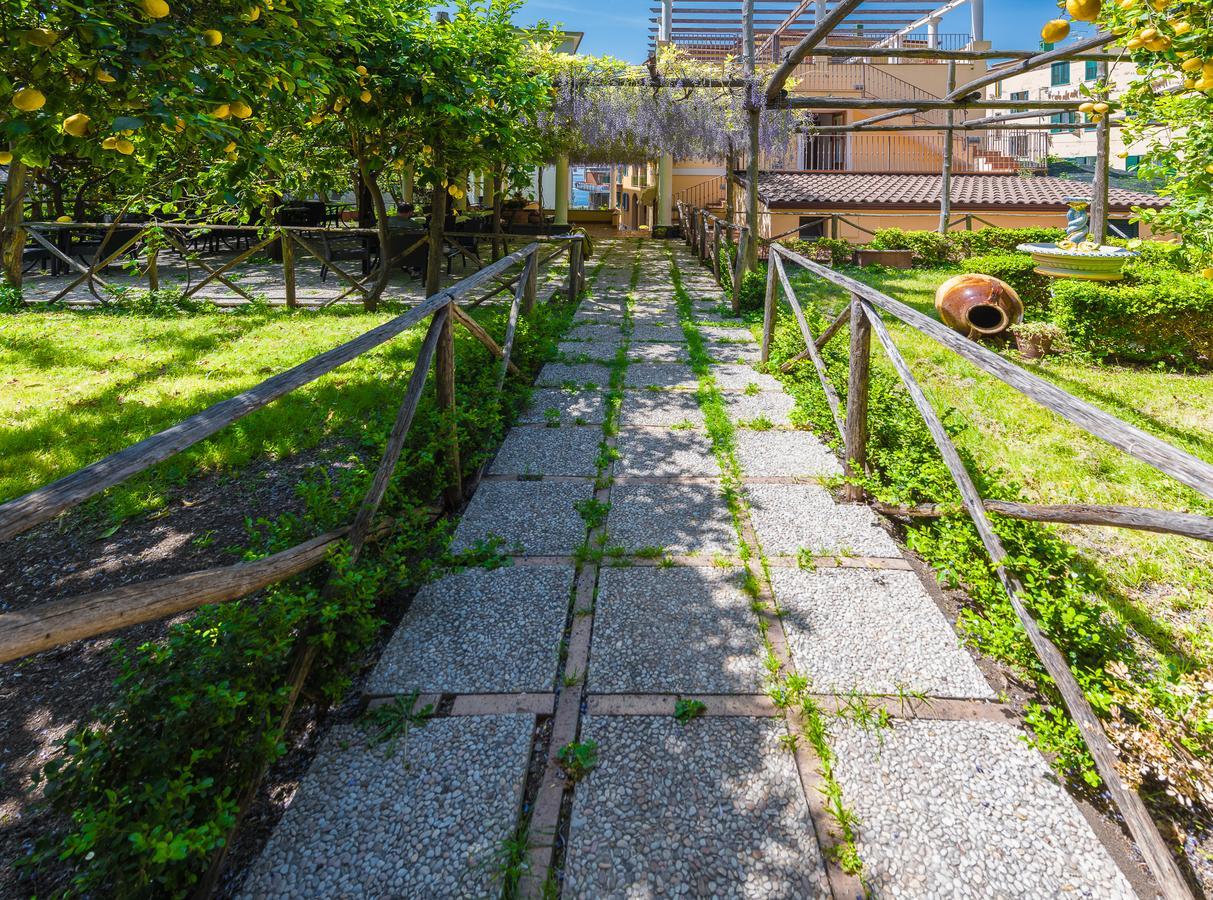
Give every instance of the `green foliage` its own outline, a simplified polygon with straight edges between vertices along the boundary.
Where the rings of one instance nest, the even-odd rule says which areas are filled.
[[[397,696],[386,702],[367,710],[363,718],[364,727],[369,732],[373,745],[387,745],[386,754],[391,755],[399,742],[405,738],[411,728],[421,726],[433,715],[434,709],[432,703],[417,708],[420,691],[415,691],[407,696]]]
[[[570,742],[559,749],[557,755],[558,762],[570,780],[574,783],[581,780],[593,770],[598,764],[598,745],[594,740],[583,742]]]
[[[1025,243],[1051,243],[1064,239],[1064,229],[1040,227],[1034,228],[1008,228],[986,227],[971,231],[950,231],[946,236],[953,249],[951,259],[958,260],[965,257],[1015,252],[1018,245]]]
[[[674,716],[679,723],[684,725],[697,718],[702,716],[706,711],[706,704],[702,701],[689,698],[679,698],[676,702]]]
[[[1052,317],[1080,350],[1085,350],[1098,359],[1141,364],[1155,364],[1181,368],[1213,368],[1213,281],[1169,271],[1162,279],[1136,284],[1104,284],[1060,279],[1054,286]]]
[[[867,245],[870,250],[912,250],[914,262],[921,266],[932,267],[945,265],[952,257],[952,245],[947,236],[927,231],[908,231],[898,228],[878,229]]]
[[[1053,279],[1035,272],[1035,265],[1031,257],[1025,254],[1007,254],[975,256],[965,261],[962,266],[966,272],[991,276],[1006,282],[1016,291],[1023,302],[1026,318],[1041,318],[1047,315],[1050,303],[1050,289]]]
[[[811,240],[792,240],[783,243],[791,250],[811,259],[816,259],[819,253],[822,255],[829,254],[829,264],[836,268],[851,263],[854,245],[844,239],[822,237]]]
[[[760,262],[755,269],[748,271],[743,275],[739,297],[741,311],[762,310],[764,305],[767,274],[767,265]]]

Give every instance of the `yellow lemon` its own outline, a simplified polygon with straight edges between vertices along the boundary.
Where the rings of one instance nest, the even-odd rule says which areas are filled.
[[[0,152],[0,165],[9,165],[13,159],[13,154],[9,151],[5,150]]]
[[[246,119],[251,116],[252,110],[250,106],[242,101],[237,101],[230,104],[230,113],[237,118],[242,119]]]
[[[363,76],[368,75],[368,69],[363,65],[358,65],[355,69],[355,71],[358,75]]]
[[[87,114],[81,113],[77,113],[65,119],[62,126],[64,132],[74,137],[80,138],[84,136],[88,129],[90,118]]]
[[[15,93],[12,98],[12,104],[18,109],[24,112],[30,112],[35,111],[45,106],[46,98],[38,89],[28,87],[20,90]]]
[[[359,98],[363,103],[367,103],[371,101],[372,95],[369,90],[364,90],[360,93]]]
[[[1117,158],[1122,159],[1126,159],[1129,155],[1127,151],[1122,151],[1117,154]]]
[[[233,152],[236,148],[236,144],[234,141],[228,143],[224,148],[224,152],[229,154]]]
[[[322,113],[314,113],[309,117],[309,121],[313,124],[318,124],[322,122],[325,118]]]
[[[70,215],[62,215],[57,217],[55,221],[59,223],[69,223],[73,220]]]
[[[1132,8],[1137,4],[1137,0],[1116,0],[1116,6],[1124,11]]]
[[[1144,46],[1144,42],[1139,37],[1135,37],[1126,42],[1125,47],[1129,50],[1136,50]]]
[[[1150,0],[1150,4],[1153,9],[1160,12],[1166,9],[1170,4],[1171,0]]]
[[[1194,88],[1199,91],[1204,92],[1213,91],[1213,77],[1209,77],[1205,76],[1195,82]]]
[[[108,136],[101,143],[101,148],[108,150],[116,149],[118,138],[115,136]]]
[[[184,131],[186,123],[182,118],[176,116],[174,125],[174,129],[176,133],[181,133]]]
[[[1066,5],[1066,11],[1076,20],[1088,22],[1095,21],[1099,14],[1101,6],[1101,0],[1067,0]]]
[[[1146,47],[1153,52],[1164,52],[1170,48],[1172,43],[1171,39],[1165,35],[1161,35],[1146,42]]]
[[[1175,35],[1180,36],[1186,35],[1192,31],[1192,26],[1190,22],[1186,21],[1180,21],[1171,23]]]
[[[1207,267],[1201,270],[1202,277],[1209,279],[1213,279],[1213,267]]]
[[[220,119],[226,119],[230,114],[230,105],[225,103],[216,106],[212,112],[213,116]]]
[[[258,20],[261,14],[261,9],[257,6],[251,6],[246,12],[244,17],[245,21],[250,23],[255,22]]]
[[[208,29],[203,32],[203,37],[207,46],[213,47],[221,44],[223,40],[223,36],[221,32],[215,29]]]
[[[1090,114],[1094,112],[1095,108],[1094,103],[1090,102],[1085,102],[1079,105],[1079,111],[1083,113]]]
[[[169,15],[170,9],[168,3],[163,0],[141,0],[140,6],[144,13],[151,18],[156,19],[163,18]]]
[[[1186,72],[1193,72],[1200,69],[1203,64],[1203,60],[1197,57],[1193,57],[1185,60],[1181,65],[1181,69]]]
[[[115,148],[121,155],[131,155],[134,151],[134,144],[130,141],[126,139],[118,139],[115,143]]]
[[[115,83],[116,79],[105,70],[99,67],[96,71],[96,80],[101,83]]]
[[[1046,23],[1041,32],[1042,40],[1049,43],[1056,43],[1065,39],[1070,34],[1070,25],[1068,21],[1063,19],[1055,19]]]
[[[1095,112],[1102,115],[1107,113],[1110,108],[1109,104],[1105,102],[1097,102],[1093,104],[1093,106]]]

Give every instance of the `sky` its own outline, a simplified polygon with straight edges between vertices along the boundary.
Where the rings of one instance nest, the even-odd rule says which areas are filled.
[[[596,55],[611,55],[633,62],[642,62],[647,54],[650,7],[660,5],[659,0],[524,0],[524,7],[516,19],[522,25],[542,19],[559,24],[568,30],[586,32],[579,52]],[[985,0],[985,37],[998,49],[1036,49],[1040,42],[1039,32],[1045,21],[1058,15],[1056,0]],[[942,33],[969,32],[969,8],[963,7],[945,17],[941,29]],[[933,0],[925,8],[943,1]]]

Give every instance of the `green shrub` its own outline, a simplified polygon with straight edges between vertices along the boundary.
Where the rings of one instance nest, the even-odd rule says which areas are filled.
[[[789,241],[784,244],[789,249],[813,260],[819,251],[828,251],[830,256],[830,266],[837,267],[849,264],[852,258],[854,247],[851,243],[843,239],[821,237],[813,240],[797,240]]]
[[[979,256],[1003,252],[1015,252],[1020,243],[1050,243],[1064,239],[1064,228],[1019,228],[1013,229],[989,227],[973,231],[949,232],[947,236],[954,249],[953,258],[958,260],[971,256]]]
[[[1137,284],[1102,284],[1082,281],[1060,280],[1053,287],[1052,320],[1065,330],[1076,347],[1100,359],[1137,364],[1162,364],[1184,368],[1213,367],[1213,283],[1199,277],[1172,272],[1164,280]]]
[[[866,247],[875,250],[912,250],[914,263],[926,267],[936,267],[946,265],[951,258],[952,250],[948,237],[939,233],[926,231],[907,231],[897,228],[878,229]]]
[[[742,311],[749,310],[760,310],[764,308],[767,273],[767,264],[760,262],[755,269],[749,271],[743,276],[740,293],[740,307]]]
[[[1026,318],[1044,318],[1049,310],[1051,279],[1035,272],[1032,258],[1025,254],[991,254],[969,258],[962,266],[966,272],[989,275],[1007,283],[1016,290],[1024,304]]]
[[[1165,277],[1166,273],[1175,271],[1190,272],[1191,268],[1182,244],[1147,240],[1111,238],[1106,243],[1115,246],[1124,247],[1137,253],[1138,257],[1126,266],[1126,272],[1142,280],[1155,280],[1160,277]]]

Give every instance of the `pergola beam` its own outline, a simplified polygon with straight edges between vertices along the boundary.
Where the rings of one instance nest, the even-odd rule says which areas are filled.
[[[858,127],[854,125],[801,126],[796,130],[809,136],[851,133],[941,132],[948,130],[949,126],[945,124],[926,124],[884,125],[878,125]],[[1060,130],[1068,131],[1093,130],[1099,127],[1093,123],[1087,123],[1072,125],[1061,125],[1054,123],[987,124],[979,126],[968,123],[957,123],[950,128],[955,131],[1009,131]],[[1120,127],[1126,124],[1126,119],[1106,120],[1110,127]],[[1158,127],[1161,123],[1150,122],[1146,127]]]
[[[793,96],[778,100],[772,105],[793,109],[884,109],[896,105],[898,109],[880,118],[888,118],[894,116],[907,116],[922,110],[997,109],[1031,109],[1061,111],[1075,110],[1084,101],[1081,97],[1070,100],[1006,100],[984,99],[979,96],[956,100],[940,99],[897,99],[815,96]],[[867,119],[861,124],[872,124]]]
[[[866,57],[916,59],[924,59],[933,61],[978,61],[998,59],[1029,59],[1040,54],[1039,50],[945,50],[926,47],[904,48],[857,48],[822,46],[815,49],[811,55],[832,58]],[[1121,59],[1120,55],[1109,53],[1078,53],[1069,59],[1081,61],[1117,61]]]
[[[787,81],[793,73],[797,65],[809,55],[813,49],[823,43],[838,24],[860,6],[863,0],[840,0],[837,6],[826,14],[811,32],[803,38],[785,57],[783,61],[769,79],[765,92],[768,104],[780,96]]]

